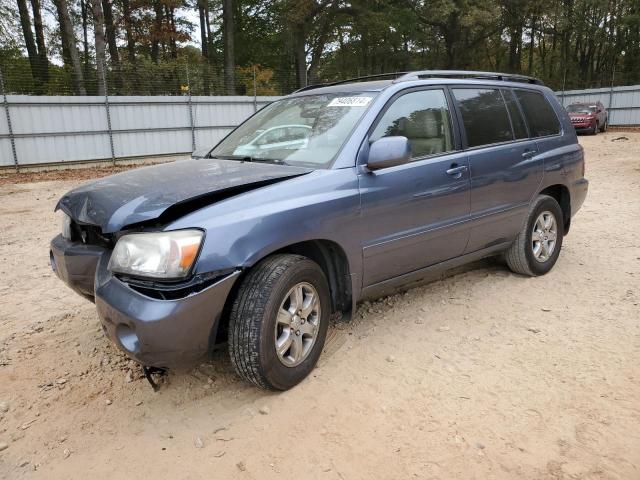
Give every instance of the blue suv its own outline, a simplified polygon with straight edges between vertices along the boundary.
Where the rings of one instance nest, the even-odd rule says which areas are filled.
[[[51,241],[51,264],[58,276],[77,292],[95,302],[104,332],[122,351],[146,367],[169,368],[193,365],[207,355],[216,343],[227,342],[232,363],[240,376],[262,388],[288,390],[307,376],[319,359],[331,319],[350,316],[358,300],[385,295],[416,284],[457,266],[486,256],[502,255],[511,271],[531,277],[547,273],[554,266],[573,218],[585,199],[589,182],[584,178],[584,156],[569,118],[551,90],[535,78],[487,72],[419,71],[307,87],[270,104],[237,127],[213,148],[195,155],[191,160],[137,169],[88,183],[62,196],[56,208],[63,211],[62,233]]]

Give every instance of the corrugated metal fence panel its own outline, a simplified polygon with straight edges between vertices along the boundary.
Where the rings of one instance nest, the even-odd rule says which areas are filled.
[[[19,164],[27,164],[106,159],[111,158],[105,97],[35,96],[7,95]],[[189,98],[185,96],[128,97],[109,97],[114,151],[116,158],[186,153],[192,150],[192,127],[189,112]],[[190,99],[196,148],[213,146],[234,127],[258,109],[280,97],[257,97],[254,104],[254,97],[217,97],[195,96]],[[565,106],[577,101],[591,102],[599,100],[608,108],[611,95],[610,125],[640,125],[640,85],[627,87],[614,87],[612,94],[609,88],[567,91],[558,95]],[[0,166],[14,165],[5,113],[0,114]]]
[[[10,142],[9,138],[0,138],[0,166],[10,166],[14,164]]]
[[[104,97],[85,97],[62,96],[56,97],[9,95],[8,99],[19,164],[28,164],[107,159],[111,158],[106,106]],[[192,151],[192,128],[188,96],[159,96],[151,97],[124,96],[108,98],[115,158],[185,153]],[[197,148],[214,145],[232,129],[256,110],[280,97],[257,97],[254,104],[254,97],[191,97],[191,104]],[[14,165],[4,110],[0,116],[0,166]]]
[[[225,97],[216,97],[192,96],[195,131],[196,148],[203,148],[214,145],[225,136],[237,125],[256,111],[280,97],[257,97],[255,104],[252,97],[248,103],[246,97],[235,96]],[[220,115],[221,109],[225,112],[224,117]]]
[[[578,102],[591,103],[599,100],[609,111],[609,124],[614,126],[617,125],[640,125],[640,85],[630,86],[608,88],[578,90],[574,90],[563,92],[556,92],[564,106]],[[609,104],[611,98],[611,106]]]

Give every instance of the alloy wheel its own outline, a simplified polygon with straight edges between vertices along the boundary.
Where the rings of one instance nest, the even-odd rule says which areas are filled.
[[[295,367],[304,361],[310,353],[316,340],[318,334],[321,315],[321,307],[318,292],[310,283],[302,282],[292,287],[283,300],[278,311],[275,327],[275,347],[278,358],[282,364],[288,367]]]
[[[537,218],[533,226],[531,240],[531,246],[534,257],[538,262],[544,263],[552,256],[556,246],[557,238],[557,222],[554,214],[549,211],[544,211]]]

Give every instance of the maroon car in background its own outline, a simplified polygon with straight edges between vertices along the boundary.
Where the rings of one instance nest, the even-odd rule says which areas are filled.
[[[591,103],[573,103],[566,108],[572,123],[577,132],[585,132],[595,135],[599,132],[606,132],[608,125],[608,114],[602,103],[598,101]]]

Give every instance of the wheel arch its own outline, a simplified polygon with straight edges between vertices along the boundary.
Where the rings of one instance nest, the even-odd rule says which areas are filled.
[[[286,246],[273,253],[289,253],[301,255],[311,259],[319,265],[323,271],[329,284],[330,289],[333,312],[350,313],[352,306],[352,289],[349,262],[345,250],[337,243],[331,240],[320,239],[304,241]]]
[[[557,201],[561,208],[563,215],[564,224],[563,225],[564,235],[568,234],[570,228],[571,218],[571,201],[569,188],[562,184],[557,184],[548,186],[538,193],[541,195],[547,195],[553,198]]]
[[[225,307],[218,326],[215,344],[225,340],[228,333],[229,311],[245,275],[257,264],[266,258],[276,254],[288,253],[305,256],[318,264],[323,271],[328,281],[331,296],[332,314],[338,313],[347,318],[351,316],[353,308],[353,297],[350,266],[346,252],[338,243],[325,239],[316,239],[294,243],[270,252],[252,263],[250,267],[246,268],[234,285],[226,300]]]

